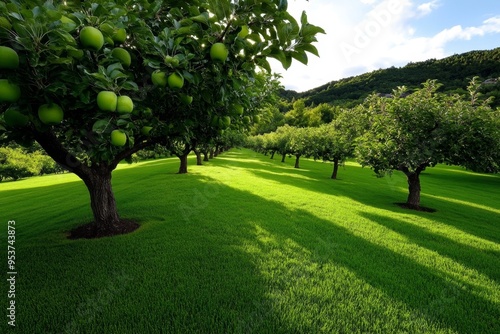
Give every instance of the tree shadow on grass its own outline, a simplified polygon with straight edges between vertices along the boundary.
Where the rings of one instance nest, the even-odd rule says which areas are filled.
[[[167,173],[160,177],[162,169],[148,168],[139,173],[135,171],[121,172],[116,187],[119,208],[123,217],[141,220],[143,227],[133,234],[96,240],[62,241],[53,245],[46,240],[23,250],[20,270],[31,279],[19,281],[20,301],[24,311],[19,317],[20,330],[26,332],[60,332],[70,327],[83,332],[110,332],[131,333],[144,332],[195,333],[307,333],[351,331],[366,332],[432,332],[432,328],[449,329],[464,333],[494,333],[500,329],[500,306],[478,295],[479,289],[456,281],[449,273],[419,264],[407,256],[395,252],[353,233],[357,229],[369,228],[352,221],[353,229],[337,225],[303,210],[291,210],[280,204],[219,183],[217,179],[195,174],[184,177]],[[350,281],[364,281],[364,288],[357,291]],[[65,193],[60,185],[45,189]],[[406,307],[411,313],[406,315],[396,307]],[[333,294],[326,294],[328,287],[336,287]],[[378,217],[365,217],[380,225]],[[353,307],[342,311],[342,307],[347,304]],[[44,216],[37,223],[43,226]],[[37,197],[37,190],[30,196]],[[491,273],[493,267],[484,270]]]
[[[349,166],[353,173],[365,173],[363,177],[340,180],[330,180],[324,172],[325,168],[320,162],[307,161],[310,172],[306,173],[298,172],[291,166],[279,173],[275,173],[272,165],[264,166],[257,161],[251,162],[242,159],[238,164],[223,166],[229,168],[243,168],[250,171],[257,176],[275,182],[330,195],[347,197],[367,206],[406,214],[410,214],[440,222],[489,241],[500,242],[500,226],[495,223],[498,219],[498,213],[481,207],[482,203],[472,203],[467,206],[466,201],[472,201],[467,196],[466,188],[454,193],[454,199],[460,199],[465,203],[458,203],[445,200],[451,194],[438,186],[444,183],[439,180],[440,175],[430,177],[432,172],[427,172],[421,179],[423,189],[422,196],[423,205],[437,210],[436,214],[405,209],[398,207],[395,203],[405,199],[407,195],[406,180],[403,175],[396,174],[390,178],[386,177],[381,179],[367,175],[372,173],[359,167]],[[428,182],[436,182],[439,190],[434,194],[443,197],[427,196],[425,188]],[[487,176],[476,175],[480,180],[491,179]],[[457,179],[451,178],[459,188],[460,175]],[[263,159],[257,156],[253,159]]]
[[[452,239],[438,235],[411,223],[372,213],[362,212],[361,215],[369,220],[386,227],[408,238],[410,242],[434,251],[455,261],[469,268],[473,268],[500,284],[500,253],[492,250],[483,250],[457,242]]]

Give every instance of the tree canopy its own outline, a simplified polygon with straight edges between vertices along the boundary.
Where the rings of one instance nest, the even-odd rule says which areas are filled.
[[[247,127],[246,117],[253,117],[264,96],[256,87],[263,84],[256,74],[270,69],[267,58],[277,58],[287,69],[294,59],[307,64],[307,52],[317,55],[315,34],[323,33],[322,29],[309,23],[305,12],[298,21],[287,12],[287,2],[282,0],[246,1],[207,0],[177,1],[22,1],[12,1],[0,3],[0,14],[4,19],[0,28],[0,97],[1,107],[0,129],[3,139],[27,143],[36,140],[55,161],[81,178],[89,189],[96,226],[103,230],[119,230],[120,222],[111,188],[111,173],[120,161],[141,149],[159,143],[166,145],[181,141],[189,145],[200,131],[209,136],[231,124]]]

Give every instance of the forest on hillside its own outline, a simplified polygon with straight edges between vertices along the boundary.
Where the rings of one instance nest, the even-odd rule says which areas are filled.
[[[288,90],[281,91],[281,95],[288,100],[305,99],[306,105],[317,105],[324,103],[345,107],[352,107],[362,102],[371,93],[390,94],[399,86],[406,86],[411,91],[421,87],[422,83],[429,79],[435,79],[442,84],[441,91],[447,93],[457,93],[463,95],[467,94],[466,88],[473,77],[478,76],[482,82],[481,91],[483,98],[494,97],[492,107],[500,107],[500,81],[496,79],[500,78],[500,47],[492,50],[480,51],[473,51],[448,57],[440,60],[432,59],[421,62],[410,63],[403,67],[398,68],[394,67],[374,71],[360,75],[346,78],[326,84],[308,91],[300,93]]]

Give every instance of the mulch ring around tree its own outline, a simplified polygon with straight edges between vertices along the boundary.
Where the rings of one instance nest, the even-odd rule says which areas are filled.
[[[77,227],[69,231],[67,238],[72,240],[79,239],[92,239],[104,237],[109,237],[117,235],[126,234],[130,233],[138,229],[140,225],[136,222],[131,220],[121,220],[118,226],[116,225],[106,229],[100,228],[93,222],[83,225]]]
[[[397,205],[402,208],[407,209],[419,211],[424,212],[434,213],[438,210],[422,206],[418,206],[410,205],[406,203],[394,203]]]

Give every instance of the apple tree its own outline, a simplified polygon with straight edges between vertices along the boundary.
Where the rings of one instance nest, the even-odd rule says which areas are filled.
[[[404,86],[394,92],[394,98],[378,97],[374,95],[369,98],[369,107],[371,111],[369,122],[370,126],[368,131],[358,139],[356,154],[360,163],[364,166],[370,166],[380,177],[395,170],[403,172],[407,178],[409,190],[406,206],[413,209],[420,209],[420,175],[426,168],[434,166],[439,163],[448,163],[460,165],[480,171],[499,172],[498,149],[500,145],[498,111],[494,111],[487,105],[464,100],[458,96],[448,96],[435,92],[440,86],[433,79],[425,83],[421,89],[407,96]]]
[[[334,120],[327,124],[322,124],[317,131],[317,134],[313,151],[313,158],[333,162],[333,169],[331,179],[337,179],[339,165],[349,158],[353,157],[357,138],[363,134],[367,127],[368,123],[368,112],[362,104],[358,106],[350,109],[343,109],[337,112],[337,116]]]
[[[308,23],[305,12],[298,23],[286,10],[286,1],[270,0],[259,1],[195,0],[181,2],[116,0],[72,1],[10,1],[0,2],[0,14],[3,18],[0,28],[0,129],[3,139],[26,143],[37,141],[56,162],[82,179],[89,192],[94,221],[92,228],[96,235],[110,235],[123,232],[129,227],[120,219],[111,185],[111,174],[121,160],[142,149],[160,143],[164,145],[187,138],[189,143],[197,124],[219,117],[229,116],[232,122],[245,122],[245,116],[233,111],[235,105],[242,105],[247,112],[253,111],[253,100],[246,93],[260,68],[270,70],[267,58],[276,58],[288,69],[293,59],[307,63],[306,52],[318,54],[313,44],[322,29]]]

